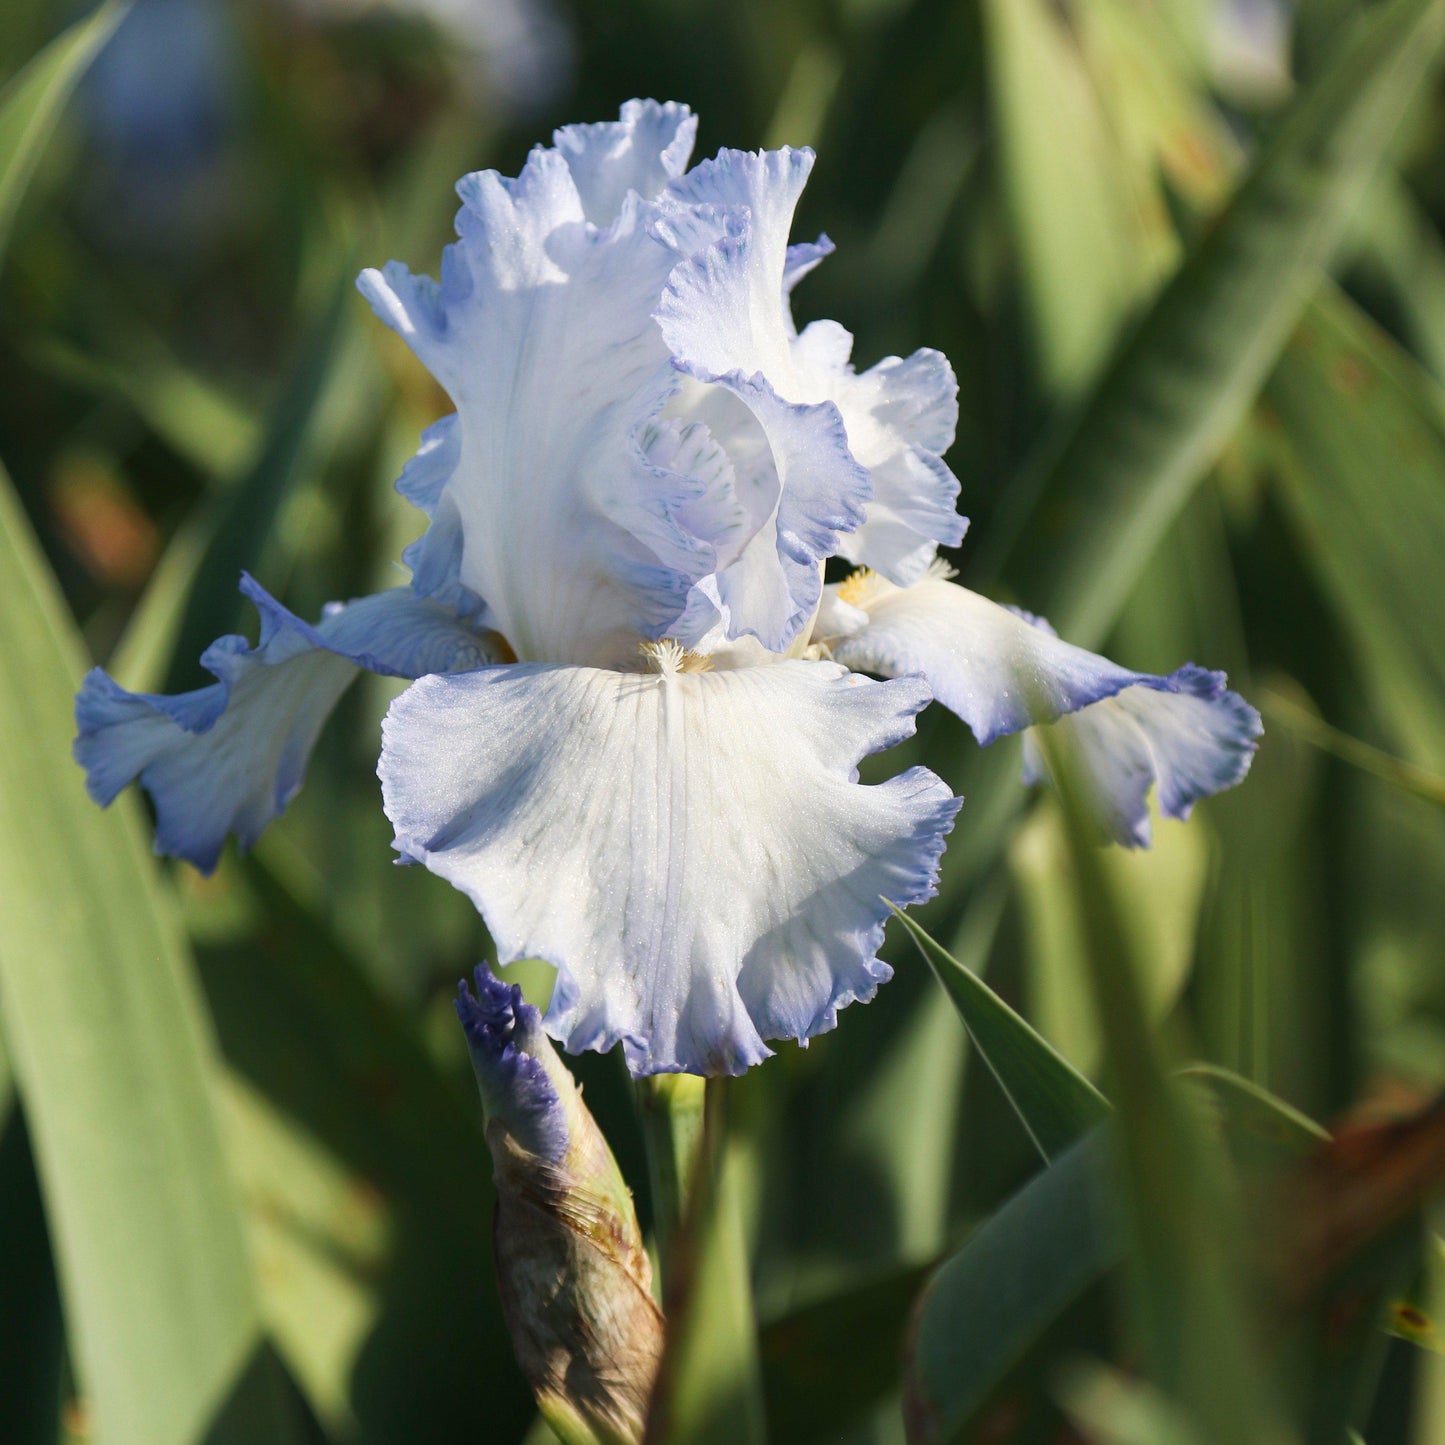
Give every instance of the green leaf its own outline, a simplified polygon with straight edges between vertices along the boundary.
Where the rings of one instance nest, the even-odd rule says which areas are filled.
[[[1267,1152],[1274,1163],[1302,1156],[1331,1137],[1326,1130],[1303,1113],[1256,1083],[1220,1066],[1200,1063],[1190,1065],[1179,1072],[1180,1077],[1200,1085],[1220,1111],[1227,1136],[1235,1146],[1246,1140]]]
[[[1092,1445],[1207,1445],[1206,1439],[1172,1400],[1138,1380],[1099,1364],[1073,1367],[1065,1372],[1059,1390],[1066,1413]]]
[[[963,966],[902,911],[894,909],[958,1010],[972,1042],[1005,1093],[1023,1125],[1046,1162],[1053,1160],[1110,1111],[1107,1100],[1025,1021],[972,972]]]
[[[1412,98],[1429,72],[1445,28],[1445,0],[1392,0],[1375,8],[1342,41],[1328,70],[1295,102],[1225,209],[1160,294],[1088,396],[1017,486],[1010,509],[995,522],[993,562],[1012,561],[1008,574],[1030,606],[1048,615],[1062,633],[1084,646],[1098,645],[1152,550],[1239,422],[1285,344]]]
[[[1148,245],[1116,138],[1078,49],[1080,40],[1071,16],[1048,0],[987,0],[983,7],[990,79],[1003,174],[1044,383],[1051,393],[1070,393],[1087,379],[1113,339],[1120,320],[1152,282]]]
[[[964,1438],[965,1429],[1030,1349],[1069,1306],[1124,1255],[1124,1235],[1107,1183],[1108,1135],[1100,1128],[1068,1149],[985,1221],[959,1252],[940,1268],[920,1299],[905,1378],[905,1403],[911,1443],[925,1445]]]
[[[208,477],[229,484],[255,454],[260,437],[255,417],[229,393],[173,357],[159,339],[146,334],[139,318],[127,314],[112,321],[113,330],[125,333],[122,356],[102,358],[55,338],[46,337],[25,348],[24,356],[31,365],[65,383],[102,396],[120,398],[166,445]]]
[[[1314,746],[1405,793],[1445,808],[1445,777],[1395,757],[1331,726],[1308,707],[1271,688],[1260,693],[1262,710],[1273,720],[1280,723]]]
[[[268,1390],[257,1301],[215,1111],[215,1061],[189,958],[142,840],[137,809],[126,800],[105,814],[92,803],[70,754],[73,696],[83,668],[80,643],[7,479],[0,473],[0,913],[0,993],[12,1063],[30,1124],[58,1264],[72,1345],[99,1440],[182,1445],[223,1424],[243,1439],[288,1439],[284,1415]]]
[[[536,1407],[512,1356],[488,1241],[494,1194],[470,1070],[459,1056],[455,1078],[440,1071],[404,1015],[379,992],[330,926],[274,867],[276,834],[243,861],[228,860],[191,894],[200,973],[229,1070],[222,1119],[255,1254],[263,1314],[290,1370],[321,1420],[338,1438],[373,1445],[406,1439],[424,1423],[436,1440],[461,1439],[484,1414],[499,1440],[517,1439]],[[442,1042],[464,1048],[454,1015],[444,1003]]]
[[[1166,1047],[1150,1026],[1140,981],[1142,967],[1114,896],[1115,884],[1102,866],[1094,823],[1082,801],[1073,759],[1046,728],[1039,737],[1059,794],[1069,840],[1094,1008],[1106,1054],[1111,1096],[1117,1109],[1118,1187],[1131,1238],[1132,1292],[1138,1342],[1149,1363],[1152,1382],[1199,1420],[1209,1438],[1269,1441],[1286,1439],[1272,1383],[1259,1366],[1260,1323],[1249,1309],[1238,1207],[1217,1145],[1169,1072]]]
[[[1094,1076],[1103,1051],[1089,1005],[1087,972],[1082,955],[1083,933],[1075,889],[1070,886],[1071,860],[1058,808],[1045,798],[1019,830],[1009,846],[1008,863],[1017,891],[1025,952],[1027,1013],[1045,1037],[1082,1073]],[[1125,907],[1122,917],[1138,956],[1148,962],[1141,979],[1150,1018],[1161,1021],[1176,1004],[1191,974],[1202,899],[1208,874],[1209,834],[1201,823],[1183,827],[1171,821],[1156,825],[1155,840],[1149,849],[1108,848],[1099,857]]]
[[[1433,382],[1343,296],[1323,297],[1295,338],[1266,390],[1261,422],[1273,442],[1278,489],[1305,555],[1330,601],[1377,701],[1382,719],[1415,761],[1445,772],[1445,657],[1423,620],[1445,616],[1445,576],[1439,560],[1445,547],[1445,401]]]
[[[14,218],[22,195],[73,88],[117,26],[129,5],[123,0],[109,0],[90,16],[67,30],[37,56],[0,92],[0,259],[3,259]]]

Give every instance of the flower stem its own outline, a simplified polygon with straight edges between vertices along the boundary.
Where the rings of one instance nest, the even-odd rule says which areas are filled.
[[[694,1185],[703,1127],[706,1080],[688,1073],[650,1076],[639,1084],[639,1098],[652,1195],[657,1252],[665,1276],[671,1249]]]

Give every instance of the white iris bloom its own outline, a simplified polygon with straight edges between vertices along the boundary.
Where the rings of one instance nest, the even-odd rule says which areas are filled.
[[[503,962],[535,955],[558,968],[546,1029],[572,1051],[623,1044],[633,1072],[737,1073],[769,1055],[768,1039],[809,1039],[890,975],[877,956],[887,906],[927,899],[960,799],[922,767],[872,787],[858,782],[858,762],[911,734],[916,713],[935,695],[984,741],[1046,722],[1075,731],[1103,825],[1124,843],[1147,843],[1149,786],[1170,815],[1244,776],[1260,725],[1216,675],[1190,666],[1164,679],[1129,672],[948,581],[934,552],[963,538],[956,481],[941,459],[956,427],[956,382],[944,357],[930,350],[854,371],[848,332],[826,320],[796,331],[787,295],[831,244],[788,245],[793,211],[814,159],[809,151],[729,152],[687,170],[696,120],[683,106],[630,101],[615,123],[565,128],[512,179],[480,172],[460,182],[459,241],[444,253],[440,284],[393,265],[363,274],[360,289],[448,392],[456,411],[428,430],[398,486],[431,520],[408,554],[413,587],[351,603],[310,629],[247,582],[268,620],[258,649],[225,638],[206,655],[220,682],[185,698],[133,696],[96,670],[79,697],[77,754],[101,803],[137,776],[158,805],[157,846],[213,868],[227,831],[247,844],[291,796],[327,711],[362,666],[418,679],[389,710],[379,770],[398,851],[465,890],[485,917]],[[823,564],[836,554],[866,570],[825,589]]]

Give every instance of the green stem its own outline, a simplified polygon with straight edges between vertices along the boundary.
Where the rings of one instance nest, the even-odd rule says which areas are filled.
[[[639,1084],[639,1100],[649,1168],[658,1256],[665,1269],[694,1184],[700,1146],[702,1142],[706,1080],[689,1074],[668,1074],[649,1077]]]

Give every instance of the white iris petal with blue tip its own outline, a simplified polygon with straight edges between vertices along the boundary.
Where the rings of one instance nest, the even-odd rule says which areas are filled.
[[[888,899],[903,906],[933,895],[943,843],[961,801],[926,768],[864,786],[858,764],[911,733],[915,715],[935,696],[971,724],[980,741],[1050,723],[1076,732],[1100,820],[1121,842],[1147,843],[1149,788],[1176,817],[1247,770],[1259,719],[1215,674],[1191,667],[1163,679],[1126,671],[945,580],[935,550],[963,539],[956,480],[942,459],[956,428],[956,382],[945,358],[927,349],[856,371],[850,334],[829,320],[796,330],[788,295],[832,243],[788,244],[794,210],[813,163],[811,151],[725,152],[687,170],[696,121],[684,106],[632,101],[613,123],[566,127],[511,180],[486,171],[462,179],[457,242],[444,253],[439,284],[395,264],[362,274],[360,289],[446,390],[456,411],[429,428],[397,486],[430,523],[406,554],[413,586],[348,605],[311,629],[254,590],[266,620],[259,648],[226,638],[206,655],[218,684],[174,700],[128,694],[97,670],[80,696],[77,753],[101,802],[138,777],[158,806],[157,846],[213,868],[228,831],[247,845],[292,795],[327,714],[361,667],[417,678],[387,714],[379,770],[399,852],[466,891],[486,919],[502,961],[539,956],[558,968],[546,1028],[572,1050],[622,1045],[633,1072],[738,1073],[769,1055],[769,1040],[811,1038],[890,976],[878,956]],[[866,570],[825,589],[824,563],[836,555]]]

